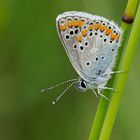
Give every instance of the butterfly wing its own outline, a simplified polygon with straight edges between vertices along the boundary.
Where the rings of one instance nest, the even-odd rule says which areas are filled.
[[[100,73],[105,73],[108,68],[112,68],[113,67],[118,48],[119,48],[121,40],[122,31],[115,23],[104,18],[99,16],[94,16],[90,14],[82,12],[70,11],[72,12],[66,12],[58,16],[56,20],[56,25],[59,36],[61,40],[69,58],[72,64],[79,76],[85,80],[88,80],[92,78],[96,78]]]

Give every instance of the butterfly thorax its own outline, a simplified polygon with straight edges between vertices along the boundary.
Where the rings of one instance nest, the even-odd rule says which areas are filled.
[[[96,89],[100,86],[105,86],[108,80],[110,79],[110,75],[105,75],[101,74],[95,77],[91,77],[90,80],[85,80],[81,78],[80,78],[78,83],[76,85],[77,88],[84,91],[88,89]]]

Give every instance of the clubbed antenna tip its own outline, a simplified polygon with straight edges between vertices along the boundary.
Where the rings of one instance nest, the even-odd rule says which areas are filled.
[[[55,105],[56,103],[55,99],[53,102],[52,100],[52,104]]]
[[[66,92],[72,85],[78,82],[78,79],[71,79],[66,81],[65,81],[57,84],[51,87],[44,89],[40,90],[41,93],[44,93],[45,91],[45,93],[53,89],[58,87],[67,83],[72,82],[59,96],[54,100],[53,101],[52,103],[53,105],[56,104],[56,103]]]
[[[48,92],[50,90],[48,89],[43,89],[39,91],[43,93],[45,92]]]

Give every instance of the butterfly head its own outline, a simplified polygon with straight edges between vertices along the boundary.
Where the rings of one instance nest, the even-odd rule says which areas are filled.
[[[82,91],[86,91],[88,88],[88,84],[85,80],[81,79],[76,83],[76,88]]]

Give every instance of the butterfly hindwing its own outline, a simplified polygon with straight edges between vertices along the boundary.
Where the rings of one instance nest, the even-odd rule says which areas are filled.
[[[95,16],[82,12],[77,12],[74,11],[70,12],[66,12],[58,16],[56,20],[56,24],[58,32],[58,33],[66,51],[69,58],[72,64],[76,71],[80,76],[82,78],[86,80],[92,78],[96,77],[97,75],[101,73],[105,73],[108,68],[112,68],[114,63],[118,48],[119,48],[121,40],[121,36],[122,32],[120,28],[114,23],[109,21],[103,17]]]

